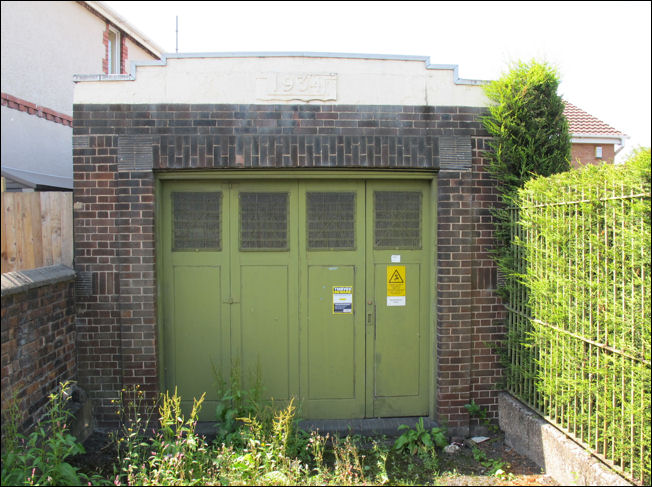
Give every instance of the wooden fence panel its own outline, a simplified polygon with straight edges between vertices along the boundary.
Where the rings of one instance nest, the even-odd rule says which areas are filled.
[[[72,192],[49,192],[11,193],[3,192],[2,196],[1,209],[2,223],[1,260],[2,272],[21,271],[46,266],[61,264],[72,267],[73,253],[72,214]]]

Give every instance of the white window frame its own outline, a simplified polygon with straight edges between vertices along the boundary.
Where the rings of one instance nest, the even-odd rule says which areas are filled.
[[[109,26],[108,51],[108,74],[121,74],[120,66],[121,68],[121,37],[119,31]],[[116,39],[112,43],[112,35]]]

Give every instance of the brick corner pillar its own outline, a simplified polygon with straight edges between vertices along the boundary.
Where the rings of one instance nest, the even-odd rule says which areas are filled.
[[[472,286],[473,298],[472,309],[473,343],[471,389],[471,398],[487,412],[487,418],[498,418],[498,385],[503,377],[503,369],[500,360],[499,352],[505,339],[506,330],[504,321],[506,316],[502,298],[497,294],[497,268],[490,251],[495,247],[493,218],[490,210],[499,204],[499,195],[497,183],[486,170],[486,159],[482,157],[484,151],[488,149],[487,139],[475,138],[473,150],[473,184],[472,197],[474,236],[474,254],[472,268]],[[479,423],[478,419],[473,419],[472,423]]]
[[[93,403],[95,417],[101,426],[115,425],[118,420],[115,401],[119,399],[121,391],[137,386],[145,393],[144,398],[152,404],[158,399],[159,387],[157,353],[155,264],[154,191],[153,157],[150,137],[123,135],[125,120],[116,118],[117,111],[127,110],[125,105],[74,105],[73,132],[75,269],[77,273],[77,348],[80,385],[86,389]]]
[[[118,196],[117,200],[118,218],[119,303],[122,380],[123,388],[129,389],[138,385],[147,401],[156,402],[159,393],[156,318],[156,294],[155,271],[156,267],[154,213],[154,176],[152,170],[128,169],[118,166],[117,176]]]
[[[471,206],[472,173],[468,170],[448,170],[439,172],[438,185],[437,263],[437,380],[436,419],[448,428],[449,434],[465,436],[469,433],[469,415],[464,405],[469,403],[471,398],[472,312],[473,213]]]

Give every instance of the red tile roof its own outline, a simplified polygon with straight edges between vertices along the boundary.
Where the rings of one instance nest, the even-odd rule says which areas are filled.
[[[564,116],[568,119],[570,135],[581,134],[585,134],[611,136],[625,136],[625,134],[619,131],[597,118],[566,101],[565,102]]]

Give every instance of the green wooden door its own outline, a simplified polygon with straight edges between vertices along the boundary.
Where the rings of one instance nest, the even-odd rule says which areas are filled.
[[[240,365],[244,386],[250,388],[255,380],[260,380],[264,388],[263,393],[281,405],[299,394],[298,379],[298,285],[297,190],[296,183],[278,182],[244,182],[231,184],[231,211],[228,230],[231,236],[231,290],[233,301],[231,308],[231,358]]]
[[[164,378],[167,388],[172,391],[177,387],[186,411],[192,406],[193,397],[199,398],[204,391],[207,395],[202,412],[202,420],[212,420],[217,402],[216,379],[219,374],[225,374],[231,359],[230,348],[230,308],[225,302],[230,298],[230,241],[224,233],[223,222],[228,221],[230,200],[227,184],[188,182],[163,185],[161,201],[160,240],[162,247],[163,263],[158,280],[161,286],[160,306],[163,316],[162,336],[164,356]]]
[[[367,228],[366,272],[368,307],[373,307],[374,327],[368,332],[366,345],[367,387],[367,416],[384,417],[428,415],[428,381],[429,361],[428,357],[429,329],[429,262],[431,254],[428,243],[430,232],[428,223],[431,217],[429,209],[429,193],[427,183],[369,182],[366,189]]]
[[[360,418],[365,417],[365,265],[365,194],[363,181],[338,182],[304,182],[300,188],[300,221],[304,223],[304,228],[300,233],[300,248],[302,257],[301,276],[301,301],[300,314],[302,323],[301,344],[301,386],[304,412],[311,418]]]
[[[429,196],[427,183],[410,182],[297,180],[291,181],[190,182],[162,184],[161,240],[164,252],[161,273],[165,379],[167,389],[177,385],[186,405],[204,391],[208,393],[203,420],[213,420],[216,373],[228,378],[230,364],[239,364],[245,388],[257,374],[263,383],[264,393],[281,405],[292,397],[299,397],[303,418],[350,418],[423,415],[428,413],[429,247]],[[393,278],[387,272],[399,271]]]

